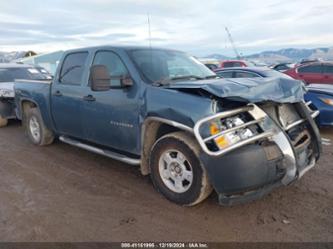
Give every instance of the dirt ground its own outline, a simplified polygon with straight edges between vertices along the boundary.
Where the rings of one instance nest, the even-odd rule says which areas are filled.
[[[0,241],[208,241],[333,241],[333,145],[324,146],[324,152],[319,164],[294,185],[278,189],[261,200],[244,205],[229,207],[219,206],[215,194],[203,203],[191,208],[178,206],[168,201],[155,191],[149,178],[140,175],[139,169],[59,142],[47,147],[37,147],[30,144],[18,122],[12,122],[8,127],[0,129]],[[333,140],[333,129],[325,129],[322,136]]]

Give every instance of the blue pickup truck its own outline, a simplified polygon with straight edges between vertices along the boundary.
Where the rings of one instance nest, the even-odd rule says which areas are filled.
[[[180,205],[194,205],[204,200],[214,190],[218,193],[219,204],[230,205],[257,199],[279,186],[291,184],[314,166],[321,153],[321,141],[318,129],[313,119],[319,113],[310,109],[303,99],[303,84],[299,81],[284,78],[278,79],[221,79],[193,57],[180,51],[156,48],[103,46],[71,50],[64,53],[52,82],[29,81],[17,82],[15,86],[15,100],[18,114],[32,143],[40,146],[51,144],[56,137],[63,142],[134,165],[138,165],[143,175],[150,175],[155,188],[168,199]]]

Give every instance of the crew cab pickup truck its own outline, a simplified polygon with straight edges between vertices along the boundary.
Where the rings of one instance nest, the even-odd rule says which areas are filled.
[[[303,82],[291,79],[221,79],[193,57],[179,51],[155,48],[103,46],[71,50],[64,53],[52,82],[18,82],[15,87],[15,95],[18,114],[32,143],[41,146],[51,144],[55,137],[64,142],[129,164],[138,165],[143,175],[150,175],[155,188],[168,199],[180,205],[194,205],[204,200],[214,189],[218,194],[219,203],[225,205],[241,203],[259,198],[278,186],[291,184],[314,166],[320,155],[321,149],[321,141],[318,129],[313,119],[319,113],[310,109],[303,99]]]

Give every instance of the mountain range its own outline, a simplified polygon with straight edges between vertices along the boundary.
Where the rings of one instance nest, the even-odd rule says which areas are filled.
[[[290,48],[273,51],[266,51],[250,55],[244,56],[243,55],[243,59],[253,61],[258,61],[270,64],[282,62],[297,62],[303,59],[312,59],[319,58],[325,60],[333,60],[333,47],[329,47],[331,48],[326,48],[304,49]],[[230,57],[220,54],[215,53],[209,55],[205,58],[212,58],[220,60],[235,59],[235,58]]]

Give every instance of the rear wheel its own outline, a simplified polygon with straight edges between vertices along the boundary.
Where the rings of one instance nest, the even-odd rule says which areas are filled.
[[[8,119],[4,118],[1,116],[0,117],[0,127],[4,127],[7,126],[8,122]]]
[[[54,141],[54,136],[53,132],[46,127],[43,121],[40,113],[38,109],[39,108],[29,108],[25,113],[25,118],[24,123],[26,131],[27,134],[30,140],[33,144],[41,146],[50,144]]]
[[[191,137],[182,132],[176,132],[164,136],[155,143],[152,149],[150,161],[151,177],[155,188],[169,200],[181,205],[185,205],[189,206],[197,204],[207,198],[212,191],[207,175],[198,157],[199,148],[195,140]]]

